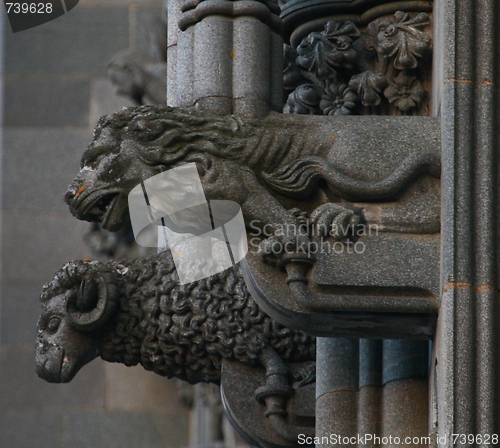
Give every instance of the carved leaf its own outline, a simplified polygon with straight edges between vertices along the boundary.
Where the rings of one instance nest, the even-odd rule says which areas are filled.
[[[312,115],[320,113],[319,108],[319,104],[321,100],[322,91],[321,88],[313,84],[303,84],[296,88],[289,96],[286,104],[284,108],[284,113],[297,114],[307,114]]]
[[[360,34],[356,26],[351,22],[339,23],[341,22],[330,21],[325,26],[325,30],[321,33],[313,32],[303,39],[301,43],[297,48],[298,57],[296,63],[309,71],[315,73],[318,79],[327,79],[336,76],[336,70],[341,68],[352,69],[355,65],[357,57],[357,53],[353,46],[353,38],[357,38]]]
[[[372,22],[369,26],[369,31],[376,39],[378,46],[378,53],[385,58],[395,57],[394,62],[394,67],[400,70],[416,68],[418,63],[417,58],[421,58],[427,54],[430,49],[431,42],[431,38],[429,34],[418,29],[430,25],[430,17],[425,13],[420,13],[412,17],[407,13],[399,11],[394,14],[394,21],[386,19]]]
[[[298,56],[296,49],[295,49],[289,45],[284,45],[284,60],[283,83],[284,89],[289,92],[293,90],[302,83],[307,82],[303,75],[304,71],[299,69],[299,68],[295,62]]]
[[[366,71],[352,77],[349,83],[349,87],[357,93],[359,98],[364,106],[377,106],[381,103],[383,90],[387,85],[387,80],[384,74],[373,71]]]
[[[387,100],[405,113],[421,106],[427,94],[422,84],[416,77],[426,72],[427,67],[421,66],[421,59],[427,56],[431,48],[431,37],[428,31],[430,17],[427,13],[410,14],[399,11],[391,18],[384,18],[372,21],[362,33],[352,21],[343,22],[329,21],[322,32],[311,32],[298,46],[295,54],[289,49],[287,61],[295,61],[286,66],[284,74],[285,88],[288,92],[295,90],[288,98],[284,111],[292,113],[311,114],[345,115],[353,113],[366,113],[366,110],[356,109],[357,104],[370,107],[385,105],[382,109],[387,112]],[[321,97],[318,103],[318,94],[321,90]]]
[[[360,36],[360,31],[352,21],[340,22],[334,21],[330,21],[325,25],[324,34],[329,37],[348,36],[354,39]]]
[[[297,64],[311,72],[314,72],[319,79],[325,79],[336,74],[335,68],[339,64],[335,61],[336,53],[334,47],[327,37],[319,33],[311,33],[309,36],[302,40],[301,44],[296,48],[299,55],[297,59]]]

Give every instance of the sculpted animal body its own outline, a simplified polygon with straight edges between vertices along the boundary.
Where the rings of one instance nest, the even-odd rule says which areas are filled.
[[[64,266],[45,287],[41,297],[42,311],[38,324],[38,338],[36,352],[37,375],[51,382],[69,382],[86,363],[99,356],[106,361],[123,363],[128,366],[140,364],[145,368],[163,376],[180,378],[191,383],[204,382],[219,383],[222,360],[227,359],[253,365],[263,364],[268,369],[274,365],[280,367],[280,359],[287,362],[313,361],[315,357],[315,339],[301,332],[291,330],[279,324],[261,311],[250,295],[238,270],[231,268],[223,273],[180,287],[170,251],[155,256],[121,263],[108,263],[73,261]]]
[[[117,230],[127,218],[127,194],[141,181],[168,169],[190,162],[196,162],[206,196],[210,200],[230,200],[240,203],[247,224],[252,221],[262,228],[266,224],[276,231],[280,228],[297,226],[296,217],[287,210],[289,203],[311,210],[329,203],[343,200],[389,202],[404,193],[415,178],[423,174],[439,176],[440,162],[439,153],[414,150],[412,141],[426,138],[411,128],[406,134],[413,133],[405,139],[398,135],[400,143],[391,153],[367,154],[363,147],[369,144],[376,129],[386,125],[386,121],[374,122],[374,117],[359,117],[358,128],[353,130],[351,122],[338,118],[272,114],[261,120],[232,116],[218,117],[194,110],[155,106],[143,106],[124,109],[117,113],[101,118],[96,128],[93,141],[83,156],[81,170],[67,191],[65,198],[73,214],[80,219],[100,222],[108,230]],[[394,222],[393,213],[384,221],[384,215],[378,206],[372,215],[379,225],[393,231],[412,231],[412,222],[408,221]],[[431,232],[439,228],[439,208],[437,204],[427,226]],[[349,162],[353,148],[365,153],[357,161]],[[426,228],[421,222],[419,229]]]

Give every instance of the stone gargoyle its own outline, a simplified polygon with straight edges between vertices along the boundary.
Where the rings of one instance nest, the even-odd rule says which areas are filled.
[[[65,199],[77,219],[100,222],[104,228],[113,231],[120,228],[128,213],[128,192],[143,180],[169,169],[190,162],[196,162],[207,200],[231,200],[240,204],[247,225],[274,230],[274,234],[261,244],[262,251],[272,259],[279,259],[280,254],[273,250],[275,240],[281,241],[280,247],[299,246],[308,237],[295,231],[301,226],[296,214],[288,210],[298,207],[311,213],[311,220],[326,230],[332,223],[341,224],[358,223],[360,219],[376,224],[381,231],[428,233],[439,231],[439,192],[434,187],[432,177],[440,176],[440,157],[438,153],[421,149],[415,142],[422,139],[417,130],[393,150],[390,159],[385,155],[365,155],[349,164],[359,167],[359,176],[354,175],[339,167],[350,154],[342,150],[344,142],[359,146],[367,145],[372,133],[391,135],[392,129],[384,129],[386,122],[374,117],[359,117],[358,131],[350,131],[351,122],[337,118],[282,115],[273,113],[261,120],[231,116],[219,117],[192,109],[178,109],[165,106],[143,106],[130,108],[102,118],[96,127],[94,139],[82,157],[81,170],[67,191]],[[360,207],[345,206],[338,203],[346,200],[354,202]],[[420,182],[416,188],[414,182],[418,177]],[[403,195],[403,201],[393,201]]]
[[[180,285],[172,256],[168,250],[154,256],[104,264],[96,261],[75,261],[67,263],[44,288],[41,298],[42,312],[38,322],[38,337],[36,347],[36,373],[49,382],[69,382],[83,366],[99,356],[106,361],[122,363],[128,366],[140,365],[162,376],[179,378],[190,383],[207,382],[220,384],[222,361],[236,361],[251,366],[264,366],[267,382],[255,390],[255,399],[267,407],[266,416],[278,433],[283,434],[287,440],[296,440],[296,433],[286,420],[286,401],[294,395],[294,388],[299,388],[315,381],[315,338],[301,332],[288,329],[263,313],[249,293],[239,269],[235,267],[221,273],[187,285]]]
[[[38,338],[36,350],[36,368],[38,376],[50,382],[69,382],[83,366],[98,356],[107,361],[122,363],[128,366],[140,364],[146,369],[163,376],[180,378],[191,383],[204,382],[219,383],[222,359],[238,361],[251,365],[264,365],[269,372],[288,374],[282,360],[288,362],[314,361],[315,357],[315,339],[301,332],[288,329],[264,314],[251,297],[237,268],[232,268],[212,277],[186,285],[180,286],[171,254],[167,251],[151,257],[105,264],[95,261],[75,261],[67,263],[44,288],[41,298],[42,311],[38,324]],[[304,370],[291,372],[295,381],[308,381],[314,378],[314,364],[310,363]]]

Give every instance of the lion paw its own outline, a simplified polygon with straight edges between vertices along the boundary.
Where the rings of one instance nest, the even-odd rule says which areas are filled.
[[[330,236],[339,241],[349,239],[356,231],[361,221],[360,212],[336,203],[328,203],[320,206],[313,211],[311,215],[311,220],[315,227],[314,232],[320,236]]]
[[[286,254],[291,254],[302,253],[306,254],[310,253],[310,240],[307,234],[297,234],[295,235],[290,235],[286,236],[282,235],[275,235],[267,238],[260,243],[259,247],[261,255],[265,262],[274,265],[280,264]]]

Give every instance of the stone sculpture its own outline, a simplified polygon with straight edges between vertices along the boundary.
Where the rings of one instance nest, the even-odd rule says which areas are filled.
[[[143,106],[136,108],[128,108],[101,119],[96,128],[94,139],[82,158],[82,168],[64,197],[77,219],[100,222],[105,229],[116,231],[122,226],[128,211],[127,194],[140,182],[160,172],[188,162],[196,162],[206,196],[210,200],[231,200],[240,204],[246,221],[261,227],[270,226],[275,234],[262,244],[262,251],[269,260],[277,260],[282,255],[273,249],[274,242],[279,241],[282,247],[299,246],[308,240],[307,236],[300,232],[301,222],[287,209],[307,202],[314,205],[311,216],[313,220],[327,228],[334,222],[354,225],[364,218],[357,209],[332,202],[344,199],[362,201],[387,201],[405,191],[417,177],[425,173],[438,177],[440,169],[440,156],[434,152],[410,151],[392,162],[389,173],[386,169],[379,180],[367,181],[347,175],[336,167],[338,152],[335,148],[334,124],[329,118],[271,115],[262,120],[240,118],[236,116],[219,117],[188,109]],[[389,230],[406,232],[404,218],[394,224],[393,213],[384,223],[384,214],[378,213],[379,224]],[[439,209],[431,217],[422,217],[419,226],[439,227]],[[318,199],[319,184],[327,187],[323,199]]]
[[[166,93],[165,79],[167,67],[166,63],[155,61],[145,55],[128,50],[124,50],[113,56],[108,66],[108,76],[112,82],[116,87],[116,92],[120,95],[127,96],[137,104],[163,104]]]
[[[115,86],[119,95],[127,96],[137,104],[164,104],[166,96],[166,85],[165,81],[167,73],[165,23],[161,18],[148,14],[140,18],[139,30],[146,47],[143,51],[132,49],[123,50],[114,55],[108,65],[107,76]]]
[[[374,149],[373,137],[389,123],[376,117],[356,117],[362,121],[345,121],[341,118],[270,114],[262,119],[235,116],[216,116],[193,109],[177,109],[165,106],[139,106],[123,110],[99,120],[92,142],[82,157],[81,170],[66,192],[65,199],[76,218],[99,223],[107,230],[118,231],[127,221],[129,191],[145,180],[167,169],[195,162],[207,200],[231,200],[240,204],[247,226],[273,231],[258,244],[264,260],[286,270],[289,277],[275,276],[283,296],[283,284],[288,284],[294,301],[305,295],[307,269],[316,261],[306,251],[314,236],[306,221],[312,219],[314,229],[327,229],[336,224],[356,225],[373,220],[389,233],[410,233],[417,227],[421,233],[433,233],[439,228],[439,154],[424,143],[434,135],[418,137],[418,126],[409,126],[400,139],[401,146],[392,150],[392,157],[366,152]],[[180,378],[191,383],[220,381],[222,362],[236,361],[265,367],[265,384],[256,390],[255,398],[267,407],[266,417],[283,440],[297,440],[297,428],[287,420],[287,407],[294,392],[289,382],[303,386],[314,378],[314,339],[301,332],[288,328],[272,318],[271,308],[260,309],[254,299],[259,293],[248,273],[248,264],[185,286],[179,286],[170,252],[124,262],[69,262],[44,289],[37,350],[37,372],[41,377],[54,382],[70,381],[82,366],[96,357],[129,365],[138,364],[161,375]],[[341,241],[355,236],[351,234],[325,235]],[[422,210],[417,224],[411,212]],[[356,163],[371,158],[379,164]],[[321,306],[330,298],[321,296],[318,302]],[[251,297],[245,284],[253,288]]]
[[[69,382],[83,366],[98,356],[107,361],[123,363],[128,366],[140,364],[146,369],[163,376],[180,378],[191,383],[204,382],[219,383],[222,360],[238,361],[251,365],[264,365],[269,372],[279,373],[284,376],[284,384],[288,384],[287,370],[283,362],[313,361],[315,357],[315,339],[303,333],[287,329],[263,313],[252,299],[238,270],[232,269],[198,282],[180,286],[170,251],[155,256],[128,261],[107,263],[78,261],[67,263],[44,288],[41,298],[42,312],[38,325],[36,361],[38,375],[49,382]],[[295,380],[306,380],[304,372],[296,371]],[[314,379],[313,362],[309,370],[309,380]]]

